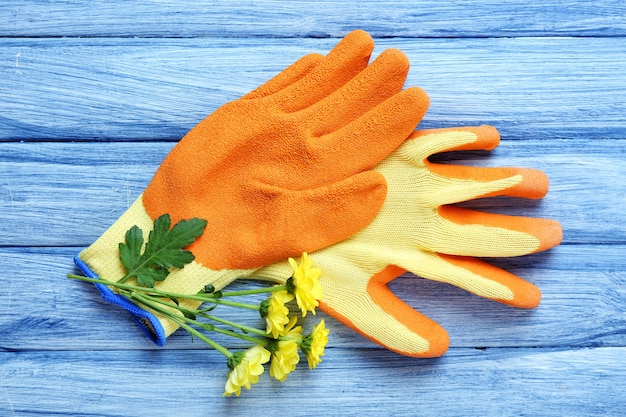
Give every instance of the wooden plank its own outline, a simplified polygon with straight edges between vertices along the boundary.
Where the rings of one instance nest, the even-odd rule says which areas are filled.
[[[624,245],[564,245],[543,254],[498,260],[495,264],[538,285],[543,293],[542,305],[534,310],[516,309],[473,296],[451,286],[416,278],[409,274],[392,282],[390,287],[401,299],[443,325],[450,333],[452,349],[490,347],[539,347],[624,346],[626,342],[626,318],[623,313],[626,297],[626,262]],[[65,279],[66,273],[78,273],[71,260],[79,248],[2,248],[0,254],[5,281],[4,290],[0,292],[0,350],[10,351],[55,350],[133,350],[156,349],[140,332],[127,313],[104,302],[91,285]],[[330,345],[334,348],[354,347],[382,349],[331,319],[326,319],[331,330]],[[167,349],[205,349],[204,345],[197,341],[193,343],[184,331],[175,333],[168,341]],[[256,314],[242,313],[238,310],[225,308],[218,311],[226,318],[242,320],[256,326],[262,325]],[[227,346],[243,346],[239,342],[224,338],[217,338]],[[239,288],[249,288],[254,282],[243,282]]]
[[[626,120],[626,47],[626,3],[618,0],[539,2],[474,0],[470,2],[348,0],[343,2],[317,1],[200,2],[121,0],[67,1],[11,0],[0,2],[0,264],[3,288],[0,292],[0,416],[92,416],[217,415],[246,415],[259,409],[286,415],[374,415],[621,416],[626,414],[625,332],[626,278]],[[354,28],[365,28],[377,38],[376,55],[388,46],[402,48],[413,62],[408,84],[422,86],[431,96],[432,106],[421,127],[494,124],[502,131],[503,143],[493,154],[459,153],[435,158],[444,161],[488,166],[519,165],[543,169],[551,179],[551,193],[543,201],[532,203],[511,199],[481,200],[464,206],[509,213],[551,217],[563,222],[565,244],[545,253],[493,262],[539,285],[544,295],[539,309],[522,311],[474,297],[458,289],[407,275],[389,285],[399,297],[448,328],[453,346],[442,359],[415,360],[388,352],[327,317],[332,336],[324,361],[314,373],[299,368],[283,385],[263,375],[260,384],[237,399],[220,398],[226,373],[223,356],[179,331],[160,349],[143,337],[126,313],[104,303],[91,285],[68,280],[73,255],[100,235],[139,194],[166,153],[185,132],[218,106],[256,87],[306,52],[327,52],[343,34]],[[243,343],[221,338],[230,349],[242,348]],[[223,310],[227,317],[240,317],[233,311]]]
[[[88,246],[121,215],[148,184],[153,173],[174,143],[63,143],[38,142],[34,143],[0,143],[0,242],[1,246]],[[625,204],[626,182],[615,179],[626,178],[626,165],[622,163],[626,154],[626,140],[558,140],[554,139],[514,140],[504,136],[501,145],[490,154],[478,152],[456,153],[439,159],[452,163],[485,166],[522,166],[545,170],[551,181],[551,190],[543,201],[525,201],[518,199],[488,199],[464,204],[468,207],[517,215],[554,218],[561,221],[565,232],[565,243],[624,243],[626,235]],[[598,194],[599,183],[604,191]]]
[[[331,50],[337,39],[224,39],[4,39],[0,47],[0,140],[176,140],[207,115],[226,102],[237,98],[259,85],[304,54]],[[509,139],[546,138],[623,139],[626,125],[623,115],[626,110],[626,51],[622,38],[544,38],[422,39],[395,38],[378,40],[376,54],[389,46],[405,50],[413,65],[406,85],[419,85],[431,95],[431,107],[421,126],[428,127],[486,123],[496,125]]]
[[[341,36],[349,29],[364,28],[377,36],[396,37],[539,36],[623,36],[626,31],[626,9],[623,2],[616,0],[604,0],[591,3],[574,0],[537,2],[519,0],[500,2],[481,0],[454,3],[429,0],[417,2],[361,0],[337,1],[301,1],[279,2],[275,1],[235,2],[225,0],[206,2],[183,1],[97,0],[86,3],[79,1],[48,2],[39,0],[10,0],[0,3],[0,33],[5,36],[86,36],[112,37],[116,36],[193,37],[314,37]]]
[[[347,349],[331,349],[315,372],[297,368],[283,384],[272,380],[265,373],[257,384],[237,398],[220,398],[227,370],[222,356],[214,351],[104,352],[0,352],[0,414],[8,416],[61,416],[136,417],[160,415],[180,415],[181,409],[187,417],[214,415],[247,415],[252,410],[264,410],[276,415],[303,416],[319,415],[342,416],[381,416],[449,415],[460,416],[494,415],[501,416],[623,416],[626,411],[626,370],[621,365],[626,348],[596,348],[573,350],[532,349],[459,350],[441,360],[412,360],[387,352]]]

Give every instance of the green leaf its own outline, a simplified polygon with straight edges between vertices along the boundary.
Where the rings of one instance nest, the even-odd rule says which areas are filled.
[[[162,268],[142,268],[133,275],[136,279],[139,286],[143,286],[151,288],[154,286],[154,281],[162,281],[166,278],[169,273],[169,270]]]
[[[141,252],[144,241],[142,230],[138,226],[133,226],[125,233],[125,243],[119,243],[120,259],[127,271],[133,271],[140,263]]]
[[[193,313],[189,311],[185,310],[181,310],[184,316],[187,318],[192,320],[196,320],[196,315]]]
[[[152,263],[158,266],[168,268],[174,267],[181,268],[195,259],[194,255],[191,252],[181,249],[190,244],[203,233],[207,223],[207,221],[196,218],[188,220],[180,220],[170,231],[170,217],[166,213],[155,220],[153,229],[150,233],[144,254],[142,256],[142,263]]]
[[[135,277],[139,286],[153,287],[156,281],[163,281],[168,275],[171,268],[182,268],[195,259],[194,255],[189,251],[182,249],[190,244],[203,233],[207,223],[205,220],[195,218],[188,220],[182,220],[170,229],[171,220],[169,215],[165,214],[154,220],[153,229],[150,233],[142,255],[141,251],[144,242],[143,231],[135,225],[128,230],[125,236],[125,243],[119,243],[120,259],[128,272],[121,282]]]

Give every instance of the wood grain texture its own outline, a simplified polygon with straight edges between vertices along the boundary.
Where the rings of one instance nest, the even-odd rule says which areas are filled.
[[[0,86],[4,99],[0,104],[0,140],[177,140],[204,117],[226,102],[237,98],[269,79],[302,55],[313,52],[327,53],[338,39],[107,39],[29,39],[7,39],[0,46]],[[558,139],[625,139],[626,88],[623,81],[623,69],[626,65],[626,49],[622,38],[539,38],[401,39],[378,39],[375,55],[390,47],[401,48],[413,64],[406,85],[418,85],[431,96],[431,107],[420,126],[433,127],[489,123],[499,127],[509,139],[531,138]]]
[[[415,2],[402,1],[352,0],[338,2],[330,0],[294,1],[267,0],[234,2],[226,0],[203,2],[160,0],[98,0],[87,2],[76,0],[53,2],[38,0],[6,0],[0,6],[0,20],[3,26],[3,34],[8,36],[155,37],[329,37],[340,37],[350,30],[360,28],[368,31],[377,37],[438,37],[567,36],[623,36],[626,31],[626,6],[620,0],[606,0],[590,3],[573,0],[536,2],[517,0],[498,2],[479,0],[448,2],[430,0]]]
[[[617,0],[540,2],[471,0],[462,2],[422,1],[229,1],[111,0],[79,1],[8,0],[0,2],[0,416],[106,417],[244,415],[261,412],[294,416],[324,415],[359,416],[626,416],[626,174],[626,3]],[[331,335],[327,354],[316,372],[298,369],[282,385],[263,374],[260,383],[237,399],[221,397],[227,369],[221,354],[177,331],[161,349],[142,336],[126,312],[105,304],[91,285],[65,279],[66,273],[77,272],[71,258],[100,235],[142,191],[162,159],[179,138],[206,115],[262,83],[307,52],[327,52],[349,29],[364,28],[376,37],[376,55],[389,46],[403,49],[412,63],[407,85],[421,85],[431,96],[431,107],[420,128],[495,124],[502,134],[502,144],[492,152],[459,152],[435,157],[437,161],[483,166],[524,166],[545,170],[552,184],[547,198],[535,202],[506,198],[480,200],[462,205],[487,211],[554,218],[563,223],[564,244],[545,253],[492,261],[542,288],[543,298],[539,309],[519,310],[473,296],[461,290],[407,274],[390,283],[390,288],[410,305],[444,325],[451,337],[451,348],[443,358],[427,360],[410,359],[388,352],[327,317]],[[225,338],[219,340],[233,350],[245,345]]]
[[[622,389],[626,373],[623,367],[615,367],[625,353],[624,347],[594,349],[462,349],[438,360],[411,360],[386,351],[333,349],[316,371],[294,372],[283,384],[270,380],[265,374],[251,392],[244,392],[238,399],[220,398],[227,367],[216,351],[171,351],[44,352],[0,353],[0,360],[3,388],[0,392],[0,410],[6,416],[59,416],[138,417],[155,415],[199,417],[209,415],[228,416],[249,415],[256,412],[294,416],[328,415],[333,416],[443,416],[558,416],[569,415],[592,416],[622,416],[626,401]]]

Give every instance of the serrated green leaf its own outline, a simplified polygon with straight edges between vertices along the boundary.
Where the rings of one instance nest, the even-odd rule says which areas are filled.
[[[162,268],[149,268],[142,268],[136,271],[137,272],[133,275],[136,279],[138,285],[147,287],[151,288],[154,287],[154,283],[157,281],[163,281],[169,275],[169,270]]]
[[[125,233],[125,243],[119,243],[120,259],[127,271],[133,271],[140,263],[141,252],[144,241],[142,230],[137,226],[133,226]]]
[[[142,263],[150,263],[161,267],[170,268],[174,267],[181,268],[195,259],[194,255],[190,252],[182,249],[192,243],[198,237],[202,234],[207,223],[205,220],[198,219],[182,220],[175,225],[170,229],[170,217],[166,213],[155,220],[153,229],[150,233],[144,254],[142,256]]]
[[[139,286],[153,287],[156,281],[163,281],[168,275],[171,268],[182,268],[195,259],[194,255],[189,251],[182,249],[190,244],[203,233],[207,223],[205,220],[195,218],[188,220],[182,220],[170,229],[171,220],[169,215],[165,214],[155,220],[143,253],[141,251],[144,241],[142,230],[135,225],[125,233],[125,243],[119,243],[120,259],[128,272],[121,282],[135,277]]]

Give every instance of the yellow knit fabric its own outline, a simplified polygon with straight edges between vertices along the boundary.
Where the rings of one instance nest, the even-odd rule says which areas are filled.
[[[478,295],[499,300],[509,300],[514,297],[510,288],[490,279],[449,263],[437,256],[436,252],[472,256],[514,256],[531,253],[539,248],[540,242],[536,237],[522,232],[478,224],[460,225],[442,218],[438,211],[439,206],[460,202],[515,186],[523,179],[521,175],[489,182],[448,178],[435,174],[428,169],[426,161],[430,155],[476,141],[476,133],[460,130],[437,132],[406,142],[375,168],[384,175],[388,183],[388,195],[383,207],[373,222],[360,232],[337,244],[310,254],[316,266],[322,268],[323,302],[342,316],[349,319],[353,327],[373,340],[401,353],[416,356],[430,350],[429,341],[412,331],[373,301],[367,289],[369,279],[389,265],[396,265],[424,278],[450,283]],[[258,270],[256,275],[279,280],[287,267],[283,262]]]

